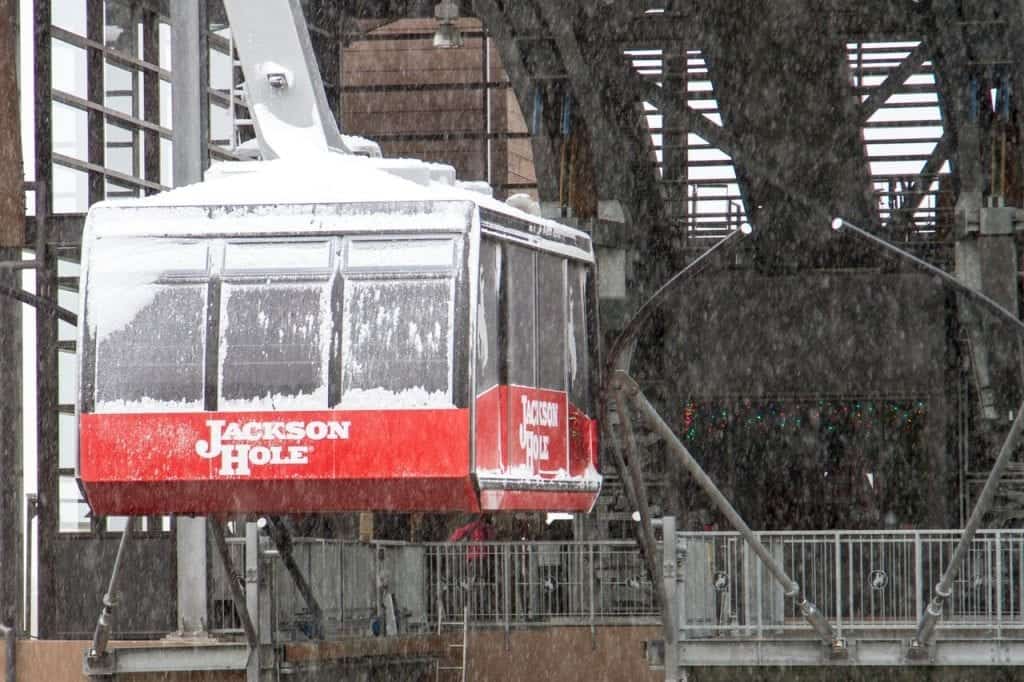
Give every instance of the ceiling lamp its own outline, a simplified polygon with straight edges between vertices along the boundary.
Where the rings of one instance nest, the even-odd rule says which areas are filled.
[[[438,21],[439,25],[433,37],[433,47],[438,48],[458,48],[464,45],[463,35],[455,23],[459,16],[459,8],[454,0],[441,0],[435,7],[435,17]]]

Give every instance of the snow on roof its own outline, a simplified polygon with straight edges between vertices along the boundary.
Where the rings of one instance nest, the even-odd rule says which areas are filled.
[[[411,202],[419,201],[472,203],[482,208],[545,227],[549,232],[570,237],[583,236],[580,231],[530,214],[457,182],[451,166],[410,159],[380,159],[330,152],[295,158],[288,158],[265,161],[236,161],[215,164],[207,173],[204,181],[143,198],[108,200],[94,205],[105,234],[138,231],[138,220],[119,221],[111,214],[120,209],[174,208],[183,219],[188,207],[277,206],[323,204]],[[260,211],[265,215],[276,213],[276,209]]]

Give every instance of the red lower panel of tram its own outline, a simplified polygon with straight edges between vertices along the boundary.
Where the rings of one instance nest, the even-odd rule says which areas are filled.
[[[96,514],[214,513],[219,512],[316,512],[358,510],[479,510],[479,503],[470,474],[468,409],[438,410],[207,413],[81,414],[80,475],[91,507]]]
[[[492,510],[589,511],[601,485],[596,470],[596,423],[567,402],[564,392],[501,386],[480,397],[477,404],[476,470],[471,470],[469,409],[295,412],[82,414],[80,418],[80,476],[92,511],[99,515],[238,512],[299,513],[366,510],[411,511],[467,511]]]

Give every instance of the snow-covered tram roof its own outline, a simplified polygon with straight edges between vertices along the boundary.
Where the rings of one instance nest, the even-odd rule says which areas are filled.
[[[419,231],[448,231],[468,225],[476,208],[489,217],[497,215],[506,225],[505,234],[516,234],[523,240],[577,259],[594,260],[589,237],[581,231],[528,213],[455,181],[452,167],[407,159],[380,159],[326,152],[317,156],[249,162],[228,162],[216,165],[202,182],[139,199],[123,199],[100,202],[90,209],[85,239],[113,237],[231,235],[356,232]]]

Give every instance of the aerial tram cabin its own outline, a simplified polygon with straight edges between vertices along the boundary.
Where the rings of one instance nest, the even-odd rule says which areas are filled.
[[[587,511],[600,491],[594,392],[597,386],[594,252],[587,234],[520,211],[456,183],[448,166],[327,154],[313,159],[232,164],[202,183],[143,199],[98,204],[89,211],[84,238],[80,327],[79,478],[95,514],[163,513],[505,510]]]

